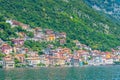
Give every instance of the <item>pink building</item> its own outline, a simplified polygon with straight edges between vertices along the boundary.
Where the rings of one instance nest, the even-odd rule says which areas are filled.
[[[3,44],[1,48],[2,52],[6,54],[10,54],[12,51],[11,45],[10,47],[8,44]]]
[[[12,41],[15,46],[20,46],[24,44],[24,40],[20,39],[16,39],[12,40]]]

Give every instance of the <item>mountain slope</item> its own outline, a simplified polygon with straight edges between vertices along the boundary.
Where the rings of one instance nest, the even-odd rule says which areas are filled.
[[[57,31],[62,31],[66,32],[69,38],[72,39],[77,39],[83,43],[88,45],[94,49],[107,50],[108,50],[112,47],[115,47],[120,45],[120,40],[119,36],[120,30],[119,32],[120,26],[117,22],[112,22],[109,17],[102,13],[101,14],[93,9],[87,5],[81,0],[58,0],[39,0],[41,1],[33,0],[0,0],[0,14],[1,14],[7,18],[14,19],[22,22],[31,25],[31,27],[39,26],[43,28],[50,28]]]
[[[119,20],[120,20],[120,0],[96,0],[98,1],[94,0],[86,0],[87,3],[95,9],[99,11],[101,11]]]

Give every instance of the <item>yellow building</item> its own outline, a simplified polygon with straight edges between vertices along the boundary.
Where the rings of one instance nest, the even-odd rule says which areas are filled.
[[[49,36],[48,34],[47,41],[54,41],[55,39],[55,34],[50,34]]]
[[[106,56],[107,59],[111,58],[111,53],[107,53]]]

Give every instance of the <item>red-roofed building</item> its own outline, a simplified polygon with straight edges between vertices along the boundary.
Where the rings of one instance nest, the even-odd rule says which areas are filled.
[[[15,46],[20,46],[24,45],[24,40],[20,39],[13,39],[12,41]]]
[[[55,38],[55,34],[50,34],[49,36],[48,34],[47,41],[53,41],[57,38]]]
[[[12,50],[11,46],[7,44],[3,44],[1,47],[2,52],[6,54],[9,54],[13,51]]]
[[[16,58],[22,63],[25,61],[25,55],[23,54],[16,54],[15,57]]]
[[[62,45],[66,43],[66,39],[60,39],[60,44]]]
[[[11,55],[7,55],[7,56],[3,58],[3,68],[14,68],[15,67],[15,63],[13,57]]]
[[[47,35],[53,34],[54,31],[50,29],[46,29],[45,32],[46,36]]]

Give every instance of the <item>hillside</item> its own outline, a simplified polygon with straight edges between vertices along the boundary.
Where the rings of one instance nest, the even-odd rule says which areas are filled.
[[[12,19],[28,24],[30,24],[31,27],[37,27],[39,26],[43,28],[49,28],[57,31],[64,32],[62,31],[66,32],[69,38],[74,40],[78,39],[81,43],[85,44],[93,48],[94,49],[106,50],[110,50],[110,48],[113,48],[120,45],[120,39],[119,35],[120,31],[119,32],[120,27],[118,26],[120,26],[117,22],[113,22],[109,17],[102,13],[100,13],[88,6],[85,2],[77,0],[73,1],[75,0],[39,0],[41,1],[33,0],[0,0],[0,14],[6,18],[7,19]]]
[[[101,11],[115,18],[116,19],[120,20],[120,0],[101,0],[97,1],[93,0],[86,0],[86,1],[90,6],[99,11]]]

